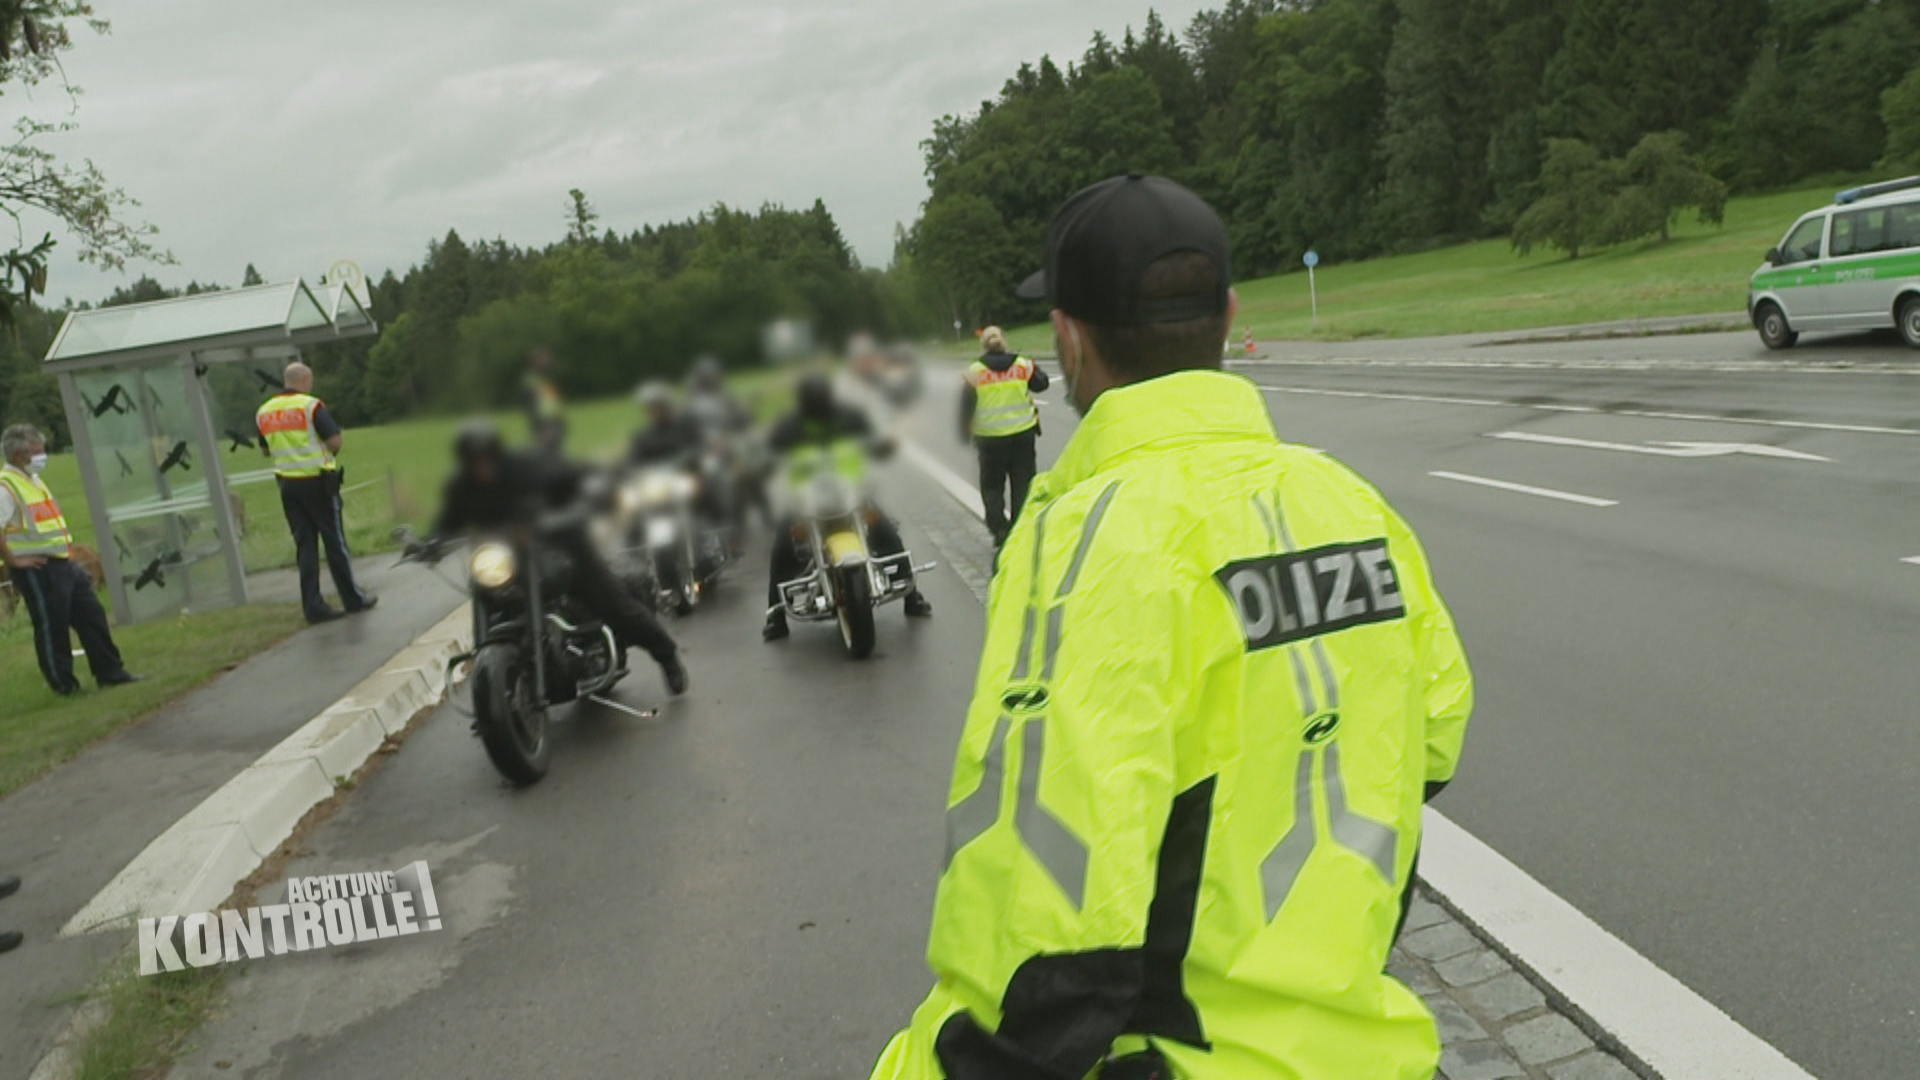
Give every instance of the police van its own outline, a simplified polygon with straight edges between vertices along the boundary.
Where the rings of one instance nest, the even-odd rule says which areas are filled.
[[[1829,331],[1842,332],[1897,328],[1908,345],[1920,349],[1920,180],[1919,176],[1841,192],[1833,204],[1802,216],[1751,279],[1748,307],[1754,325],[1768,348],[1785,349],[1794,345],[1802,332]]]

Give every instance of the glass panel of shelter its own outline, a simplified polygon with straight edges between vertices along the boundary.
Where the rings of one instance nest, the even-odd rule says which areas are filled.
[[[281,520],[270,457],[257,428],[256,414],[261,404],[279,391],[285,360],[280,357],[201,364],[201,380],[221,456],[222,468],[245,561],[251,569],[291,550],[291,540]]]
[[[209,487],[207,464],[192,401],[188,369],[178,364],[133,368],[108,368],[73,373],[108,519],[95,526],[97,543],[114,545],[130,619],[139,622],[191,609],[208,610],[236,603]]]

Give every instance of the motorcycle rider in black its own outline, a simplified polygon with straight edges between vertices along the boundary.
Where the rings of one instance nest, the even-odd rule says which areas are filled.
[[[409,546],[409,553],[430,550],[465,532],[529,527],[545,515],[580,507],[587,470],[554,454],[534,450],[507,451],[497,430],[489,422],[477,421],[464,428],[454,442],[459,469],[444,488],[442,507],[429,538]],[[624,647],[640,647],[661,667],[669,689],[676,695],[684,694],[691,683],[675,642],[643,604],[621,585],[589,538],[584,519],[542,531],[542,542],[564,554],[569,565],[567,592],[611,628]]]
[[[825,376],[808,375],[797,386],[797,409],[776,423],[770,439],[772,449],[781,455],[803,447],[826,447],[845,439],[871,440],[875,433],[867,416],[856,408],[836,401],[830,383]],[[778,587],[802,574],[805,560],[793,537],[791,520],[775,530],[768,592],[769,610],[762,639],[769,642],[787,638],[790,629]],[[868,536],[874,555],[884,557],[897,555],[907,550],[896,523],[883,514],[869,528]],[[904,598],[906,613],[911,617],[930,617],[934,608],[916,586]]]
[[[641,387],[635,396],[645,415],[645,424],[634,434],[626,461],[633,466],[690,466],[703,444],[702,431],[676,408],[671,389],[663,383],[649,382]]]

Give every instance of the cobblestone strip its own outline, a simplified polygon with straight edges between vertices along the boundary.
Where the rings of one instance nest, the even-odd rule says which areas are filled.
[[[1408,924],[1390,959],[1389,971],[1423,998],[1436,1017],[1444,1051],[1437,1080],[1643,1080],[1640,1076],[1550,1003],[1548,994],[1528,974],[1513,967],[1478,933],[1439,904],[1422,883],[1417,889]],[[919,528],[984,605],[991,576],[992,547],[984,527],[933,482],[905,468],[886,485],[891,510]]]

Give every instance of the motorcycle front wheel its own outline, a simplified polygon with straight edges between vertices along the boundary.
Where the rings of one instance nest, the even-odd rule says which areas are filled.
[[[498,771],[515,785],[524,787],[537,783],[547,774],[550,760],[546,705],[534,689],[532,666],[517,644],[497,643],[484,646],[475,658],[472,680],[477,729],[489,757]]]
[[[877,644],[870,580],[864,567],[853,567],[840,571],[837,614],[843,643],[852,658],[858,660],[869,658]]]

